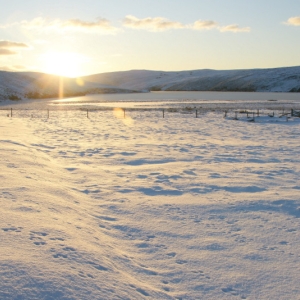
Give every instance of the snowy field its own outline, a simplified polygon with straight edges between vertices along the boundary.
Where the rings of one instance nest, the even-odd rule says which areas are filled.
[[[224,113],[208,112],[196,118],[188,114],[172,113],[163,119],[160,112],[133,112],[126,115],[105,111],[91,112],[87,119],[84,111],[58,111],[47,117],[24,116],[7,117],[7,112],[0,111],[1,182],[0,193],[0,239],[0,299],[225,299],[300,299],[300,198],[300,167],[299,144],[300,118],[277,118],[261,117],[252,122],[222,118]]]

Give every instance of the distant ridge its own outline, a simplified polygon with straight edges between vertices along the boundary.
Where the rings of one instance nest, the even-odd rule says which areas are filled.
[[[80,80],[37,72],[12,72],[0,71],[0,100],[20,100],[26,98],[36,99],[47,98],[70,97],[84,95],[91,93],[95,94],[100,93],[122,93],[135,92],[135,91],[119,88],[114,86]]]
[[[112,85],[128,89],[146,90],[153,91],[241,91],[264,92],[300,92],[300,66],[295,67],[291,67],[260,69],[228,70],[213,70],[209,69],[171,72],[143,70],[136,70],[117,72],[104,73],[92,75],[84,77],[86,81]]]
[[[172,72],[143,70],[137,70],[103,73],[82,77],[80,82],[73,78],[63,77],[64,97],[76,96],[89,94],[110,93],[125,93],[145,91],[230,91],[253,92],[300,92],[300,66],[291,67],[260,69],[228,70],[214,70],[208,69]],[[0,100],[6,99],[17,100],[25,98],[55,98],[59,97],[60,77],[58,76],[35,72],[12,72],[0,71]]]

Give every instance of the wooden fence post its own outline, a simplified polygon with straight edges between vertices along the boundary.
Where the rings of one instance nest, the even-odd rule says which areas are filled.
[[[196,118],[198,118],[198,114],[196,109]]]
[[[164,108],[163,110],[163,119],[164,117]]]
[[[11,109],[11,118],[12,116],[12,107]]]

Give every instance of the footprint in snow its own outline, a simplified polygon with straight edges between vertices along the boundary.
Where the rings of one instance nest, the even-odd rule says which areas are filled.
[[[137,288],[136,291],[138,291],[140,293],[145,296],[150,296],[149,293],[147,293],[144,289],[140,288]]]
[[[234,296],[236,296],[240,295],[240,296],[242,298],[240,299],[244,299],[248,298],[244,295],[241,295],[240,294],[240,292],[236,290],[231,287],[228,287],[220,289],[225,293],[229,293]]]
[[[33,241],[33,243],[37,246],[42,246],[46,244],[47,244],[46,241],[43,240],[43,237],[45,237],[49,234],[45,232],[43,232],[31,231],[30,233],[30,237],[29,239]]]
[[[175,252],[172,252],[165,254],[170,257],[175,257],[176,255],[176,253]]]
[[[64,241],[64,238],[58,237],[53,237],[49,239],[55,241],[56,240],[60,241]]]
[[[6,227],[1,229],[5,232],[21,232],[23,228],[21,227]]]
[[[76,249],[72,247],[64,247],[63,250],[66,251],[72,251],[72,252],[76,251]]]
[[[66,259],[68,257],[67,254],[59,253],[57,253],[52,256],[55,258],[65,258]]]
[[[34,244],[38,246],[44,245],[47,243],[44,241],[35,241]]]
[[[279,244],[284,245],[288,245],[288,242],[286,241],[282,241],[280,242],[279,243]]]
[[[48,235],[48,233],[42,232],[31,231],[30,234],[32,235],[43,236],[43,237]]]
[[[117,218],[106,216],[95,216],[98,218],[105,221],[113,222],[117,221]]]
[[[148,248],[150,245],[146,243],[140,243],[136,245],[138,248]]]
[[[176,260],[176,263],[179,264],[185,264],[189,262],[185,260],[184,260]]]

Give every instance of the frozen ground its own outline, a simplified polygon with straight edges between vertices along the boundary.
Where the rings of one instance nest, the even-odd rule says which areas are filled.
[[[51,114],[50,118],[21,115],[13,118],[7,117],[7,112],[0,111],[1,182],[0,195],[0,277],[0,299],[211,299],[300,299],[300,199],[299,119],[262,118],[252,122],[235,121],[213,112],[200,115],[197,119],[188,114],[167,114],[163,120],[160,112],[133,112],[125,119],[109,111],[90,112],[88,120],[84,111],[58,111]]]

